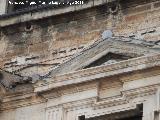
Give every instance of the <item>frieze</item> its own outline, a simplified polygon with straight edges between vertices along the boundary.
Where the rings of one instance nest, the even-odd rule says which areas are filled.
[[[141,98],[143,99],[140,102],[146,101],[145,100],[145,96],[155,95],[158,89],[159,86],[160,88],[160,85],[150,85],[152,86],[147,86],[142,88],[134,89],[135,90],[122,91],[122,95],[118,95],[113,97],[111,97],[104,99],[100,100],[96,98],[92,98],[92,100],[88,99],[82,101],[81,99],[81,101],[77,101],[69,103],[63,104],[67,110],[68,111],[72,111],[82,109],[82,106],[86,108],[90,107],[95,110],[101,109],[108,108],[121,105],[127,104],[131,104],[134,105],[131,102],[132,100],[140,97]],[[139,101],[136,102],[139,104],[140,104]]]
[[[101,80],[100,84],[100,88],[98,89],[103,90],[114,88],[121,87],[122,87],[123,83],[118,77],[108,77],[110,78],[100,79]]]
[[[85,91],[95,89],[96,91],[97,87],[97,82],[93,81],[94,82],[84,83],[77,85],[64,86],[63,89],[59,88],[58,88],[48,91],[41,93],[40,94],[46,98],[49,99],[57,98],[62,96],[64,95],[68,95],[77,93]]]

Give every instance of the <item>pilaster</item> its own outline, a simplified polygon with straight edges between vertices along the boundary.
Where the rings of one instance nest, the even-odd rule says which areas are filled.
[[[7,1],[8,0],[0,0],[0,15],[5,14],[6,13]]]
[[[160,120],[160,87],[157,91],[156,96],[156,106],[154,116],[155,119],[153,120]]]
[[[154,117],[155,113],[154,115],[155,111],[155,108],[156,104],[155,106],[156,96],[154,95],[151,97],[150,97],[147,99],[146,100],[143,104],[143,116],[142,120],[154,120],[155,118],[154,119],[155,115]]]

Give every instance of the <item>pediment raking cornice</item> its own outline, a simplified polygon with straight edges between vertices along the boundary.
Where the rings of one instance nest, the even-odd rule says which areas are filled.
[[[119,37],[115,37],[115,38],[102,39],[98,41],[97,41],[79,53],[78,53],[72,57],[68,60],[61,64],[56,68],[52,70],[47,74],[44,76],[42,76],[42,79],[60,74],[62,74],[74,71],[79,70],[85,67],[109,53],[113,53],[123,55],[128,56],[132,58],[140,57],[141,56],[145,56],[153,54],[159,53],[159,50],[153,49],[154,43],[145,42],[144,40],[139,40],[128,38]]]

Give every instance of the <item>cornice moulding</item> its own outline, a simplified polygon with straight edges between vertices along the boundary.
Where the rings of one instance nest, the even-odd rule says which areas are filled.
[[[142,98],[140,102],[139,100],[138,103],[145,101],[145,96],[155,95],[158,90],[159,87],[160,89],[160,84],[153,84],[155,85],[151,85],[134,89],[129,90],[121,91],[121,95],[117,95],[112,97],[110,97],[103,99],[97,99],[98,95],[97,97],[93,97],[85,99],[78,100],[70,102],[63,103],[58,105],[59,106],[61,106],[67,110],[65,111],[69,111],[76,110],[89,107],[93,107],[95,110],[98,109],[102,109],[106,108],[111,107],[128,104],[130,104],[130,101],[137,98]],[[20,98],[16,99],[16,96],[13,100],[13,97],[9,102],[8,100],[4,100],[1,102],[1,106],[0,111],[1,111],[18,108],[21,107],[28,106],[36,104],[38,104],[42,103],[47,102],[45,97],[42,95],[43,97],[40,96],[34,93],[33,93],[29,95],[24,97],[25,98]],[[50,106],[45,109],[52,109],[52,107],[57,107],[55,106]],[[32,98],[35,97],[35,99]]]
[[[34,92],[41,92],[46,91],[51,89],[68,85],[81,83],[89,81],[92,81],[100,78],[107,77],[120,74],[129,72],[134,71],[141,70],[157,66],[160,66],[160,54],[154,54],[156,55],[147,56],[136,58],[131,59],[120,62],[114,64],[101,66],[93,68],[86,69],[66,74],[61,75],[46,79],[46,81],[39,81],[35,84],[34,88],[35,88]]]
[[[89,0],[87,4],[79,5],[75,5],[61,8],[55,9],[51,9],[36,11],[38,12],[33,11],[27,12],[22,14],[22,13],[20,14],[9,16],[5,18],[5,17],[0,18],[0,27],[4,27],[10,25],[18,23],[25,22],[33,20],[36,20],[49,17],[52,16],[63,14],[70,13],[68,12],[73,12],[89,8],[105,4],[109,2],[113,2],[116,0]]]
[[[124,108],[125,109],[131,109],[133,107],[135,108],[137,104],[140,104],[147,100],[145,96],[155,95],[158,89],[159,86],[160,88],[160,85],[150,85],[152,86],[147,86],[142,88],[134,89],[135,90],[122,91],[122,95],[118,95],[110,98],[108,98],[101,100],[97,100],[97,98],[88,99],[84,100],[77,101],[63,104],[63,106],[66,110],[67,111],[71,111],[78,110],[83,108],[84,109],[90,107],[91,107],[95,110],[100,110],[100,109],[104,110],[105,108],[109,108],[112,110],[109,112],[109,110],[106,114],[111,112],[111,113],[113,112],[112,109],[114,109],[115,106],[129,106]],[[137,99],[135,98],[143,98],[137,101],[132,102],[133,99]],[[123,109],[116,109],[121,111],[122,110],[123,112]]]
[[[5,110],[14,109],[18,108],[32,105],[37,104],[43,103],[47,101],[43,98],[34,93],[30,93],[32,94],[29,94],[25,96],[21,95],[20,97],[18,96],[19,97],[14,97],[11,99],[2,99],[1,105],[0,112]]]

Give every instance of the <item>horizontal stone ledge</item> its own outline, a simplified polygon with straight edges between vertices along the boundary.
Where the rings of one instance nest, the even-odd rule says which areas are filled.
[[[105,77],[113,76],[114,75],[118,75],[122,73],[125,73],[133,71],[141,70],[157,66],[160,66],[160,54],[156,54],[156,55],[140,57],[138,58],[134,58],[129,60],[125,60],[121,62],[109,65],[106,65],[93,68],[86,69],[62,75],[56,76],[52,78],[50,78],[45,81],[38,81],[34,87],[35,87],[35,92],[39,92],[46,91],[51,89],[68,85],[91,81],[97,79]]]
[[[40,19],[45,18],[52,16],[63,14],[67,13],[81,10],[97,6],[105,4],[110,2],[117,1],[115,0],[89,0],[89,2],[85,4],[81,5],[76,5],[60,8],[53,9],[55,8],[50,9],[46,9],[38,10],[36,12],[36,8],[34,11],[21,12],[9,15],[5,14],[7,15],[0,16],[0,27],[4,27],[10,25],[28,21]]]

